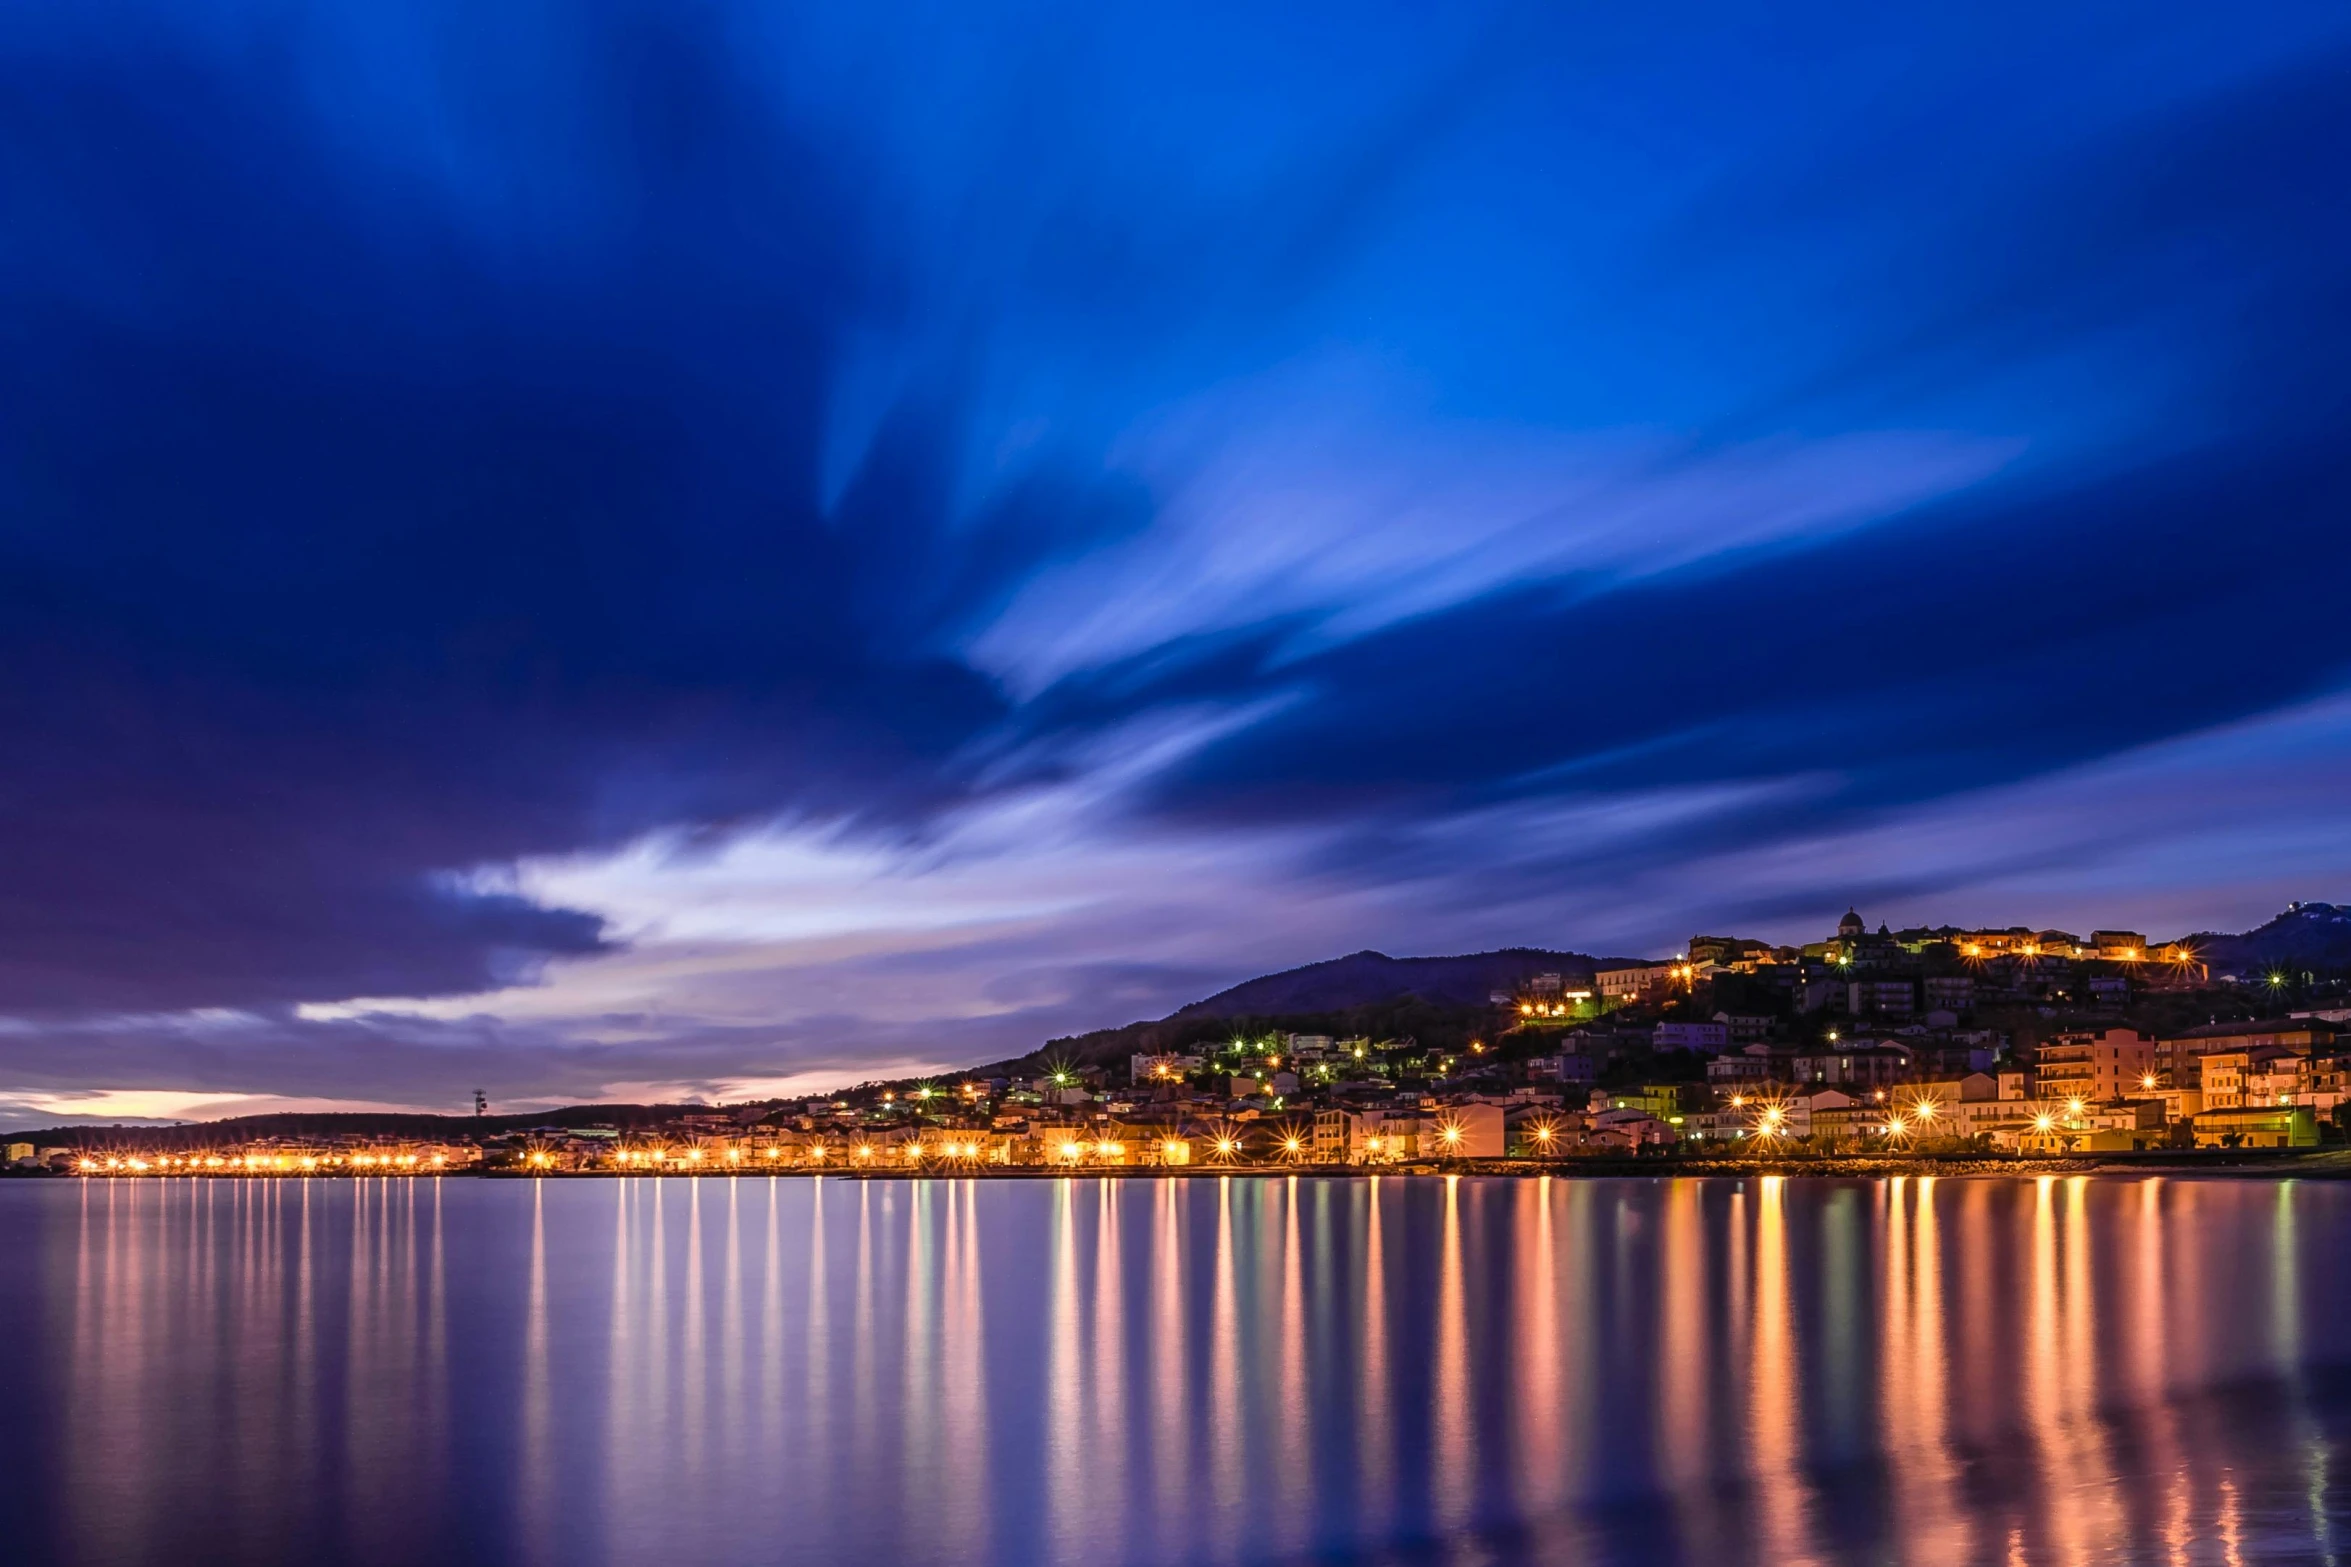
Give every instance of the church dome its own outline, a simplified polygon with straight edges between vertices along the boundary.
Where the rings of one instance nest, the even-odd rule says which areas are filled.
[[[1863,935],[1866,927],[1861,918],[1855,910],[1849,909],[1839,924],[1838,930],[1840,938],[1857,938]]]

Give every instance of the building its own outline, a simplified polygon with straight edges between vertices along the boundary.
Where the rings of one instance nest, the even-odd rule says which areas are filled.
[[[1530,1058],[1525,1064],[1530,1079],[1555,1082],[1565,1085],[1589,1085],[1597,1080],[1598,1064],[1590,1056],[1574,1051],[1565,1051],[1554,1055]]]
[[[1652,993],[1671,987],[1682,967],[1674,963],[1639,963],[1601,968],[1596,972],[1595,981],[1602,1004],[1613,1007],[1640,1001]]]
[[[1136,1053],[1130,1057],[1130,1082],[1136,1085],[1181,1082],[1202,1068],[1203,1060],[1199,1056],[1171,1053]]]
[[[2098,930],[2091,932],[2089,939],[2090,954],[2101,961],[2131,963],[2141,962],[2146,957],[2149,945],[2144,933],[2126,931]]]
[[[2125,1026],[2063,1032],[2042,1043],[2036,1051],[2036,1074],[2042,1096],[2054,1100],[2080,1099],[2091,1104],[2152,1093],[2159,1084],[2157,1041],[2153,1036]]]
[[[1675,1128],[1642,1110],[1634,1109],[1612,1110],[1593,1115],[1585,1138],[1590,1146],[1621,1151],[1636,1151],[1645,1147],[1670,1145],[1678,1139]]]
[[[1952,1104],[1938,1106],[1938,1112],[1948,1115],[1952,1134],[1969,1139],[1993,1136],[2029,1123],[2035,1118],[2036,1108],[2027,1102],[1994,1097],[1984,1099],[1964,1098]]]
[[[2054,930],[2033,930],[2021,927],[1955,932],[1953,942],[1962,957],[1970,959],[2019,958],[2030,961],[2076,957],[2084,950],[2078,938],[2066,932]]]
[[[2298,1059],[2284,1047],[2271,1045],[2248,1049],[2212,1051],[2199,1058],[2200,1081],[2206,1111],[2234,1109],[2265,1102],[2276,1103],[2278,1095],[2268,1085],[2278,1076],[2281,1065],[2287,1082],[2292,1084],[2298,1075],[2293,1064]]]
[[[1854,1015],[1884,1014],[1907,1017],[1916,1010],[1917,992],[1913,981],[1906,978],[1880,978],[1872,980],[1853,980],[1848,985],[1847,1010]]]
[[[1928,976],[1921,982],[1927,1011],[1945,1011],[1957,1015],[1969,1011],[1974,1005],[1976,983],[1973,976]]]
[[[1495,1159],[1506,1157],[1508,1150],[1507,1107],[1496,1103],[1465,1103],[1441,1107],[1433,1117],[1434,1143],[1430,1150],[1436,1157]]]
[[[1768,1045],[1749,1045],[1736,1052],[1720,1056],[1706,1064],[1708,1084],[1721,1088],[1758,1084],[1769,1081],[1777,1074],[1778,1065]]]
[[[2285,1148],[2314,1146],[2319,1142],[2315,1116],[2307,1106],[2292,1105],[2239,1107],[2208,1109],[2195,1116],[2191,1126],[2197,1147]]]
[[[1323,1110],[1314,1117],[1311,1156],[1319,1163],[1380,1164],[1427,1158],[1504,1158],[1508,1150],[1507,1108],[1499,1103],[1466,1103],[1429,1110],[1405,1109]]]
[[[1887,1106],[1868,1097],[1838,1092],[1833,1096],[1817,1094],[1809,1097],[1808,1135],[1814,1142],[1831,1145],[1881,1133],[1886,1120]]]
[[[1753,972],[1756,968],[1776,962],[1775,952],[1770,944],[1754,939],[1701,935],[1691,937],[1687,949],[1687,960],[1693,969],[1701,973],[1717,971]]]
[[[1727,1049],[1730,1042],[1730,1031],[1726,1024],[1719,1022],[1665,1022],[1657,1024],[1652,1034],[1653,1049],[1662,1050],[1693,1050],[1709,1054],[1718,1054]]]
[[[1685,1094],[1693,1091],[1693,1085],[1666,1083],[1648,1083],[1626,1089],[1610,1091],[1606,1096],[1606,1109],[1613,1111],[1636,1110],[1653,1116],[1664,1123],[1683,1114],[1686,1105]]]
[[[2200,1061],[2212,1052],[2280,1047],[2302,1057],[2331,1052],[2337,1030],[2330,1024],[2316,1018],[2288,1018],[2211,1024],[2159,1040],[2156,1071],[2178,1087],[2200,1087]]]
[[[1791,1073],[1797,1084],[1848,1087],[1875,1088],[1898,1082],[1911,1071],[1914,1059],[1910,1049],[1890,1040],[1875,1044],[1847,1044],[1799,1052],[1791,1058]]]

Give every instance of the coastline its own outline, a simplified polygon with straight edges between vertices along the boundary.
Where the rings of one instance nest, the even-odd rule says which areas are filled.
[[[1839,1180],[1926,1177],[1951,1179],[2107,1176],[2206,1177],[2248,1179],[2351,1179],[2351,1147],[2283,1150],[2152,1150],[2145,1153],[2003,1158],[1983,1154],[1791,1157],[1764,1159],[1590,1158],[1427,1161],[1378,1166],[1317,1164],[903,1169],[790,1168],[736,1171],[480,1169],[378,1174],[347,1170],[250,1173],[91,1173],[53,1177],[79,1180],[166,1181],[407,1180],[449,1178],[502,1180],[731,1179],[754,1176],[863,1182],[918,1179],[1045,1180],[1074,1178],[1164,1180],[1471,1176],[1488,1179],[1747,1179]]]

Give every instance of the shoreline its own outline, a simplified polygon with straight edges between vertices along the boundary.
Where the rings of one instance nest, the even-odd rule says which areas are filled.
[[[2005,1158],[1976,1154],[1747,1159],[1592,1158],[1424,1161],[1374,1167],[1332,1164],[876,1169],[791,1167],[736,1171],[471,1169],[386,1173],[334,1170],[299,1172],[69,1172],[20,1178],[152,1182],[227,1181],[483,1179],[492,1180],[730,1179],[755,1177],[846,1180],[1046,1180],[1071,1178],[1165,1180],[1472,1176],[1489,1179],[1727,1179],[2040,1178],[2058,1176],[2200,1176],[2253,1179],[2351,1179],[2351,1148],[2178,1150]]]

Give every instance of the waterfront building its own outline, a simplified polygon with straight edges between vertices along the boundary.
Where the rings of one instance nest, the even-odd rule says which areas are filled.
[[[2315,1116],[2309,1107],[2297,1105],[2211,1108],[2195,1116],[2192,1124],[2195,1143],[2198,1147],[2283,1148],[2315,1146],[2319,1140]]]
[[[1612,1108],[1592,1116],[1586,1139],[1591,1146],[1618,1151],[1638,1151],[1643,1148],[1668,1146],[1676,1140],[1676,1131],[1669,1123],[1638,1108]]]

